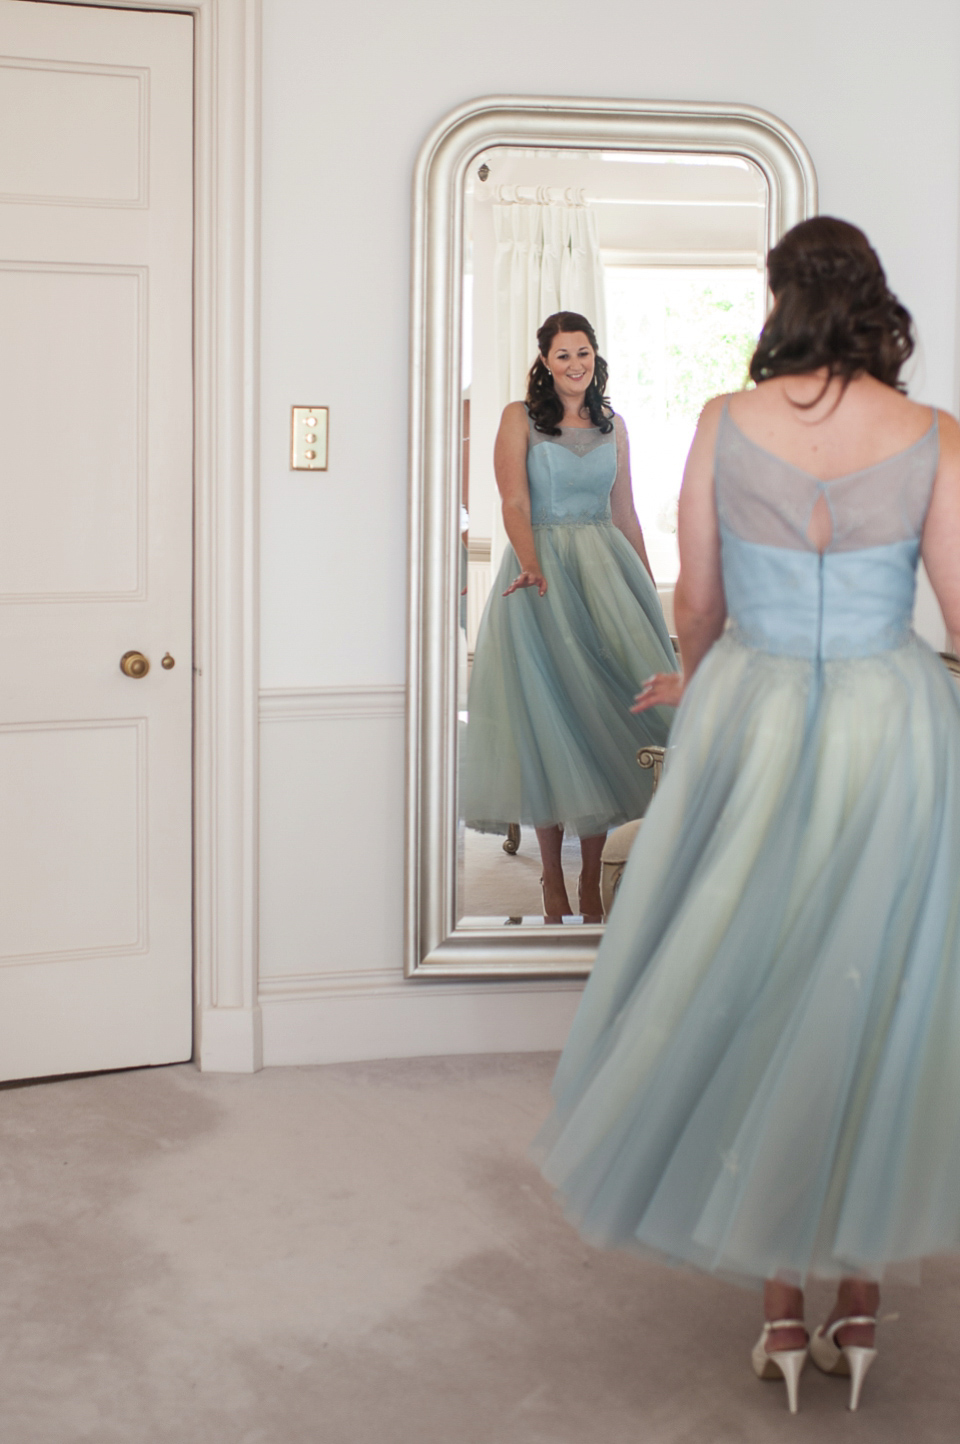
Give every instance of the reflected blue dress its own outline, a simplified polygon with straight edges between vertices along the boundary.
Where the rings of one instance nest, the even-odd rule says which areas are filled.
[[[644,814],[651,796],[651,773],[638,767],[635,754],[644,744],[665,744],[673,709],[658,709],[634,717],[629,710],[643,680],[654,672],[673,671],[678,667],[655,587],[631,545],[611,520],[610,498],[618,467],[617,438],[623,423],[617,417],[614,430],[604,435],[596,428],[563,428],[560,437],[545,436],[530,425],[527,470],[538,561],[549,588],[542,599],[533,587],[502,596],[521,570],[513,548],[507,547],[481,619],[468,694],[468,719],[461,745],[459,814],[470,828],[504,834],[510,822],[542,826],[562,824],[567,832],[587,837]]]
[[[911,630],[919,542],[938,459],[937,422],[916,446],[862,472],[824,483],[758,447],[724,413],[718,437],[715,476],[729,626],[699,667],[676,715],[665,775],[636,844],[554,1083],[556,1109],[538,1140],[544,1171],[589,1241],[651,1253],[746,1283],[772,1277],[881,1276],[888,1267],[960,1247],[960,701],[943,663]],[[822,557],[805,536],[814,505],[823,494],[833,517],[832,541]]]

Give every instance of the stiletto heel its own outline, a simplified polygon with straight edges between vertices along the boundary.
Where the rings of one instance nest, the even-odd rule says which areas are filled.
[[[582,898],[583,889],[582,874],[578,879],[578,909],[585,925],[598,925],[603,923],[603,916],[602,912],[597,914],[584,914]]]
[[[841,1318],[828,1325],[822,1325],[815,1332],[810,1341],[810,1351],[815,1363],[823,1372],[837,1376],[850,1376],[851,1383],[848,1407],[852,1412],[857,1410],[864,1381],[878,1351],[874,1348],[850,1345],[844,1346],[838,1344],[835,1337],[838,1331],[851,1324],[876,1326],[876,1317],[861,1315]]]
[[[768,1380],[782,1377],[786,1386],[789,1411],[793,1414],[798,1413],[798,1400],[799,1380],[807,1359],[808,1347],[797,1350],[767,1351],[766,1344],[769,1335],[774,1331],[788,1329],[806,1329],[803,1320],[785,1319],[765,1323],[759,1339],[752,1352],[752,1364],[758,1378]]]
[[[563,915],[548,914],[546,910],[545,887],[543,878],[541,875],[540,882],[543,916],[544,925],[559,925],[563,923]]]
[[[861,1390],[868,1371],[877,1355],[877,1349],[853,1346],[847,1346],[844,1352],[848,1361],[851,1381],[850,1397],[848,1406],[851,1411],[855,1411],[858,1407]]]

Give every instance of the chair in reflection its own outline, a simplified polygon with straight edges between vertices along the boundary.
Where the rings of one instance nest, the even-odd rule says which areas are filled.
[[[643,820],[639,818],[626,823],[614,829],[608,834],[601,856],[601,897],[605,919],[609,915],[631,849]],[[643,768],[653,770],[653,790],[655,794],[663,771],[666,749],[660,746],[648,746],[640,749],[637,755],[638,764]]]

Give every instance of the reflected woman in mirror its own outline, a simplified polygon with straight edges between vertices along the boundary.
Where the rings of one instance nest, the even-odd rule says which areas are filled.
[[[582,862],[577,909],[587,923],[602,922],[600,891],[601,851],[608,828],[643,815],[651,795],[650,773],[637,767],[636,753],[643,744],[664,744],[672,715],[666,681],[660,684],[661,704],[641,715],[631,715],[632,699],[644,677],[675,672],[676,662],[651,573],[632,496],[627,432],[604,398],[607,371],[590,321],[575,312],[560,312],[547,318],[537,333],[539,353],[529,375],[526,401],[505,407],[495,446],[494,465],[509,543],[481,620],[471,678],[461,770],[461,812],[469,828],[505,833],[510,822],[535,826],[541,853],[544,919],[556,924],[572,913],[560,861],[564,831],[579,836]]]
[[[942,661],[911,629],[918,558],[922,557],[951,635],[960,634],[960,427],[952,417],[908,400],[899,373],[913,349],[912,326],[862,231],[822,216],[794,227],[769,254],[769,282],[775,302],[749,367],[756,388],[708,402],[692,445],[680,499],[676,616],[686,681],[664,778],[633,851],[554,1084],[556,1112],[542,1135],[546,1172],[588,1240],[662,1257],[765,1289],[765,1324],[752,1356],[759,1377],[785,1380],[791,1412],[805,1362],[848,1379],[853,1410],[875,1353],[880,1280],[893,1264],[916,1273],[924,1256],[960,1251],[960,909],[960,696]],[[809,1277],[831,1280],[839,1291],[827,1320],[808,1333],[802,1289]],[[638,705],[655,705],[674,678],[653,679]]]

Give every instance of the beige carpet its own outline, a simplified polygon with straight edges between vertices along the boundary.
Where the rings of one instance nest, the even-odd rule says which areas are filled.
[[[959,1432],[958,1261],[931,1266],[924,1288],[890,1290],[884,1305],[902,1316],[886,1328],[860,1415],[844,1411],[845,1386],[811,1371],[804,1377],[799,1417],[787,1416],[781,1386],[758,1384],[747,1367],[758,1315],[756,1297],[724,1285],[587,1249],[562,1219],[524,1151],[545,1110],[552,1058],[516,1055],[268,1071],[251,1077],[201,1075],[187,1066],[2,1089],[2,1355],[0,1426],[2,1444],[570,1444],[766,1444],[853,1441],[876,1444],[955,1444]]]
[[[542,868],[536,832],[533,828],[523,827],[519,851],[514,856],[503,852],[503,837],[464,829],[461,886],[463,925],[506,921],[507,916],[522,917],[529,923],[542,922],[542,900],[539,880]],[[581,863],[579,841],[575,836],[564,838],[561,854],[571,907],[577,907],[577,884]],[[577,925],[572,918],[567,920],[567,925]]]

